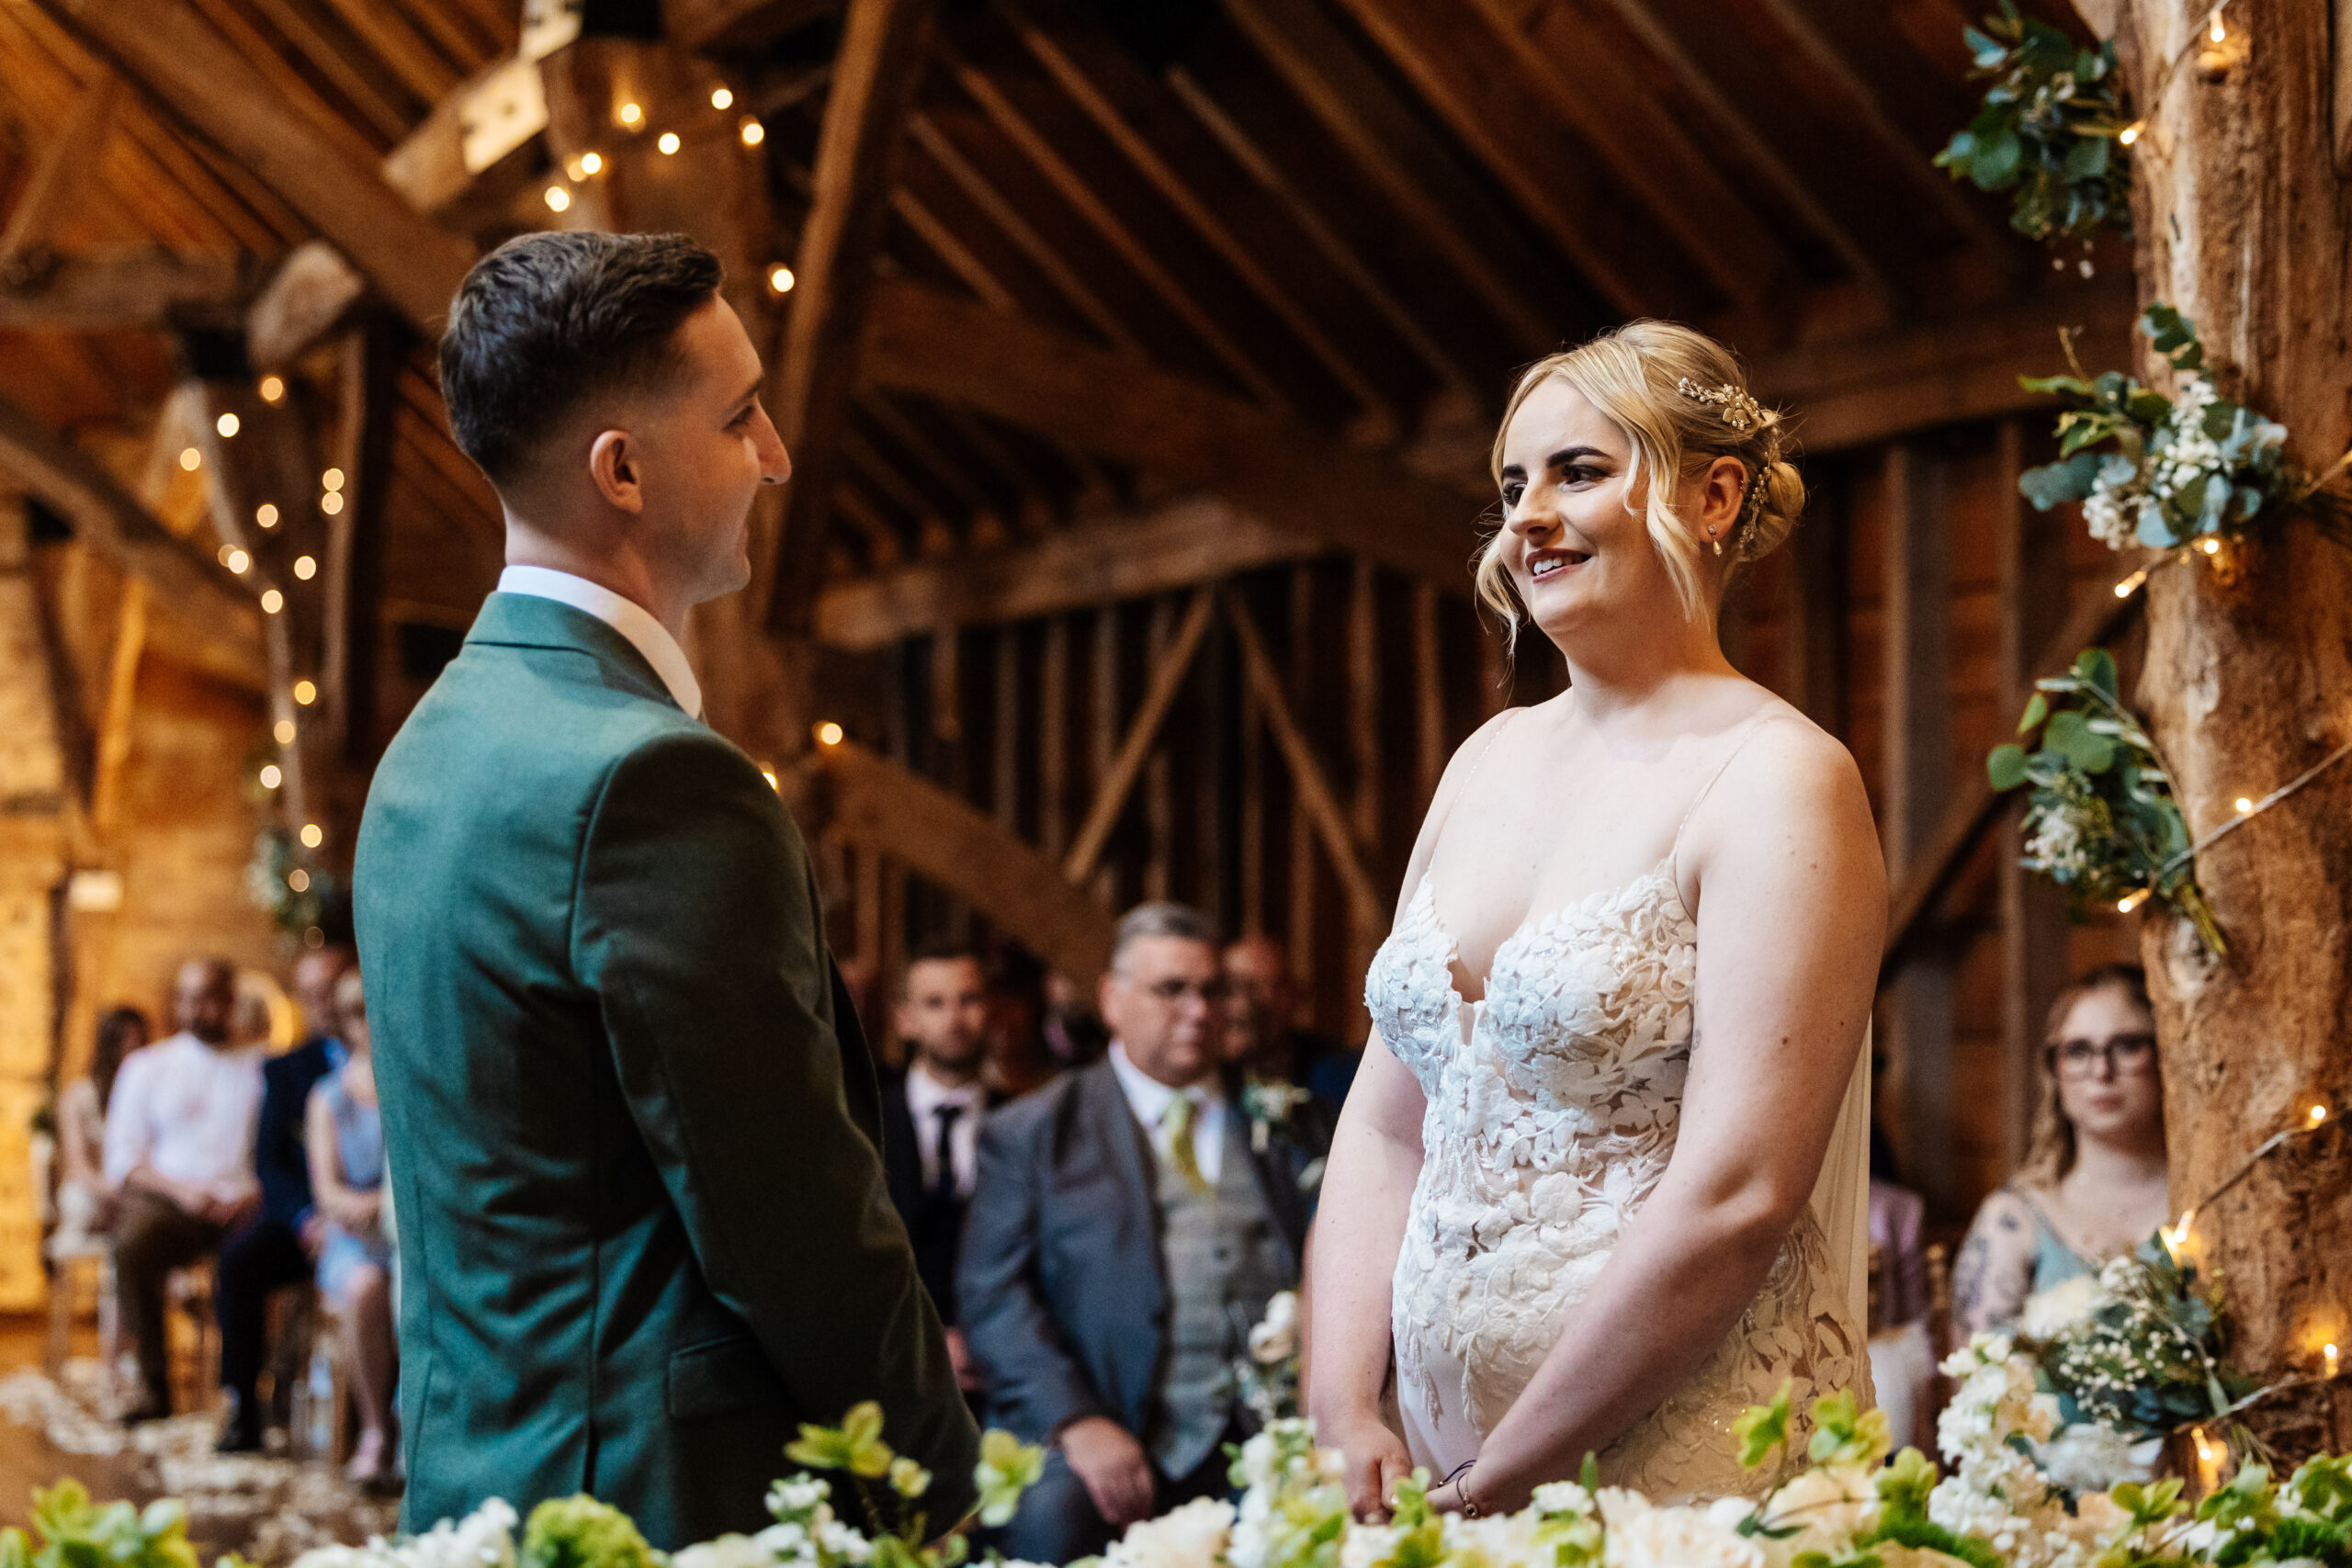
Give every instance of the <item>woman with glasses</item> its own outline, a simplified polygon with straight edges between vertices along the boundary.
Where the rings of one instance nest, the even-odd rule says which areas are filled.
[[[2142,967],[2120,963],[2090,971],[2062,991],[2051,1011],[2044,1055],[2048,1091],[2040,1108],[2027,1157],[2016,1179],[1984,1201],[1964,1242],[1954,1272],[1954,1313],[1962,1332],[1981,1332],[2010,1324],[2027,1312],[2030,1298],[2139,1247],[2169,1218],[2161,1087],[2152,1015]]]

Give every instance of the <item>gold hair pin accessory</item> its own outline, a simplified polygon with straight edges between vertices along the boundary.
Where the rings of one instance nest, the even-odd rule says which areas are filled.
[[[1719,406],[1722,422],[1742,434],[1753,427],[1768,426],[1777,420],[1777,414],[1765,409],[1746,390],[1727,382],[1716,388],[1707,388],[1686,377],[1678,381],[1678,391],[1694,401]]]

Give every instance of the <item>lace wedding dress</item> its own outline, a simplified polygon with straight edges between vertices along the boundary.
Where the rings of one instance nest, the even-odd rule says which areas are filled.
[[[1675,1147],[1693,1031],[1697,923],[1682,904],[1673,851],[1648,874],[1522,924],[1497,951],[1482,1002],[1464,1004],[1452,980],[1454,944],[1440,925],[1427,875],[1367,973],[1366,1004],[1391,1053],[1417,1077],[1425,1095],[1424,1155],[1394,1277],[1393,1324],[1400,1407],[1413,1459],[1442,1477],[1472,1457],[1566,1331],[1627,1226],[1664,1173]],[[1867,1048],[1847,1098],[1821,1183],[1746,1314],[1688,1382],[1598,1455],[1601,1478],[1654,1497],[1737,1495],[1756,1483],[1736,1463],[1732,1420],[1792,1379],[1800,1417],[1814,1396],[1849,1388],[1869,1401],[1861,1292],[1866,1289]]]

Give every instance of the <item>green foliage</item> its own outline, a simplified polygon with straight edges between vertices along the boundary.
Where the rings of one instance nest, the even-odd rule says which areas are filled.
[[[524,1568],[660,1568],[662,1559],[649,1544],[628,1515],[582,1493],[568,1498],[545,1500],[534,1508],[526,1522],[518,1555]]]
[[[975,1477],[978,1492],[978,1517],[981,1523],[993,1528],[1007,1524],[1012,1518],[1023,1493],[1042,1479],[1045,1454],[1041,1447],[1023,1444],[1009,1432],[991,1428],[983,1434]]]
[[[2085,651],[2066,674],[2041,681],[2018,729],[2024,741],[1998,746],[1987,756],[1987,778],[1996,792],[2032,785],[2025,820],[2027,852],[2022,863],[2067,887],[2078,919],[2092,902],[2118,902],[2150,890],[2194,925],[2213,953],[2226,951],[2222,934],[2195,879],[2188,832],[2174,796],[2172,783],[2143,726],[2120,700],[2116,666],[2105,649]]]
[[[2098,1303],[2040,1347],[2040,1369],[2069,1421],[2086,1417],[2134,1437],[2161,1437],[2188,1424],[2218,1416],[2256,1385],[2226,1365],[2219,1314],[2199,1288],[2195,1269],[2176,1260],[2160,1238],[2151,1238],[2125,1263],[2111,1264],[2101,1277]],[[2168,1495],[2163,1487],[2116,1495],[2118,1506],[2164,1517],[2177,1507],[2177,1483]]]
[[[44,1545],[27,1554],[24,1536],[12,1529],[5,1533],[14,1540],[0,1546],[0,1553],[13,1568],[19,1561],[28,1568],[199,1568],[197,1551],[186,1537],[186,1506],[176,1499],[159,1499],[142,1510],[125,1501],[94,1505],[82,1483],[70,1478],[33,1494],[33,1525]]]
[[[786,1458],[811,1468],[840,1471],[866,1479],[881,1478],[888,1473],[895,1455],[881,1439],[883,1413],[878,1402],[867,1401],[850,1409],[838,1428],[803,1423],[798,1439],[786,1448]]]
[[[2016,230],[2038,241],[2061,236],[2086,240],[2103,227],[2129,232],[2128,151],[2118,140],[2130,123],[2120,102],[2112,40],[2094,50],[2078,50],[2063,30],[2038,19],[2022,17],[2012,0],[2000,0],[2001,11],[1964,33],[1973,57],[1973,77],[1991,82],[1977,115],[1937,156],[1935,163],[1987,191],[2015,191],[2010,221]]]
[[[1973,1568],[2007,1568],[2001,1555],[1987,1542],[1973,1537],[1962,1536],[1920,1516],[1917,1517],[1884,1518],[1871,1534],[1871,1544],[1889,1544],[1940,1552],[1971,1564]]]
[[[1770,1404],[1749,1406],[1732,1423],[1732,1437],[1739,1445],[1739,1461],[1744,1469],[1758,1468],[1775,1449],[1787,1444],[1792,1416],[1792,1381],[1785,1381]]]
[[[1840,1391],[1816,1400],[1810,1412],[1815,1427],[1809,1448],[1810,1458],[1817,1464],[1876,1465],[1892,1448],[1890,1419],[1885,1410],[1874,1408],[1867,1413],[1857,1413],[1855,1396],[1849,1391]]]
[[[2282,457],[2287,429],[2220,394],[2210,377],[2193,323],[2170,306],[2155,302],[2143,310],[2139,325],[2182,380],[2175,397],[2149,389],[2120,372],[2020,378],[2021,388],[2056,397],[2064,406],[2057,425],[2061,457],[2020,475],[2019,491],[2040,511],[2080,501],[2092,534],[2115,548],[2133,541],[2151,548],[2174,549],[2246,525],[2271,505],[2285,499],[2309,502],[2312,487],[2301,486]]]

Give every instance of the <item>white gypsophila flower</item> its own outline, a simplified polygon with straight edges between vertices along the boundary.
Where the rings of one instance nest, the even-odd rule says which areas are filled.
[[[1623,1514],[1604,1501],[1606,1537],[1603,1560],[1607,1568],[1770,1568],[1765,1554],[1757,1542],[1695,1508],[1644,1506]]]
[[[1555,1546],[1542,1538],[1542,1520],[1532,1509],[1468,1520],[1458,1514],[1443,1516],[1442,1536],[1449,1560],[1479,1562],[1487,1568],[1552,1568],[1557,1557]]]
[[[2105,1492],[2126,1482],[2147,1483],[2152,1474],[2132,1436],[2097,1422],[2079,1422],[2058,1430],[2037,1452],[2038,1464],[2052,1482],[2079,1495]]]
[[[431,1529],[391,1549],[394,1559],[407,1568],[514,1568],[515,1554],[513,1532],[519,1519],[514,1508],[503,1499],[487,1499],[461,1521],[442,1520]]]
[[[1338,1561],[1340,1568],[1371,1568],[1388,1560],[1396,1550],[1403,1533],[1399,1527],[1355,1522],[1351,1524],[1341,1538]]]
[[[2098,1276],[2080,1273],[2027,1297],[2019,1314],[2019,1326],[2029,1337],[2042,1340],[2052,1339],[2088,1322],[2094,1313],[2112,1300],[2113,1292]]]
[[[804,1473],[775,1483],[767,1495],[766,1504],[772,1513],[797,1511],[813,1507],[830,1498],[830,1483]]]
[[[858,1563],[865,1562],[872,1555],[872,1546],[863,1534],[846,1523],[837,1519],[827,1519],[819,1523],[814,1533],[817,1545],[826,1554],[844,1562]]]
[[[1270,1298],[1263,1318],[1248,1332],[1248,1349],[1251,1359],[1262,1365],[1277,1363],[1297,1356],[1299,1345],[1297,1292],[1285,1290]]]
[[[1159,1518],[1136,1522],[1103,1553],[1106,1568],[1217,1568],[1233,1538],[1237,1511],[1233,1504],[1222,1498],[1199,1498]]]
[[[2071,803],[2064,802],[2036,809],[2031,818],[2030,830],[2024,848],[2024,860],[2034,869],[2064,873],[2070,877],[2080,875],[2087,869],[2086,816]]]
[[[1555,1482],[1539,1485],[1533,1489],[1531,1505],[1537,1513],[1544,1515],[1568,1514],[1589,1515],[1595,1506],[1593,1495],[1580,1483],[1570,1482]]]
[[[2137,505],[2132,496],[2100,479],[2083,504],[2083,516],[2087,530],[2094,539],[2119,552],[2134,542]]]
[[[672,1568],[772,1568],[777,1557],[754,1538],[730,1533],[708,1541],[688,1546],[671,1555]]]
[[[815,1561],[816,1544],[806,1528],[797,1523],[778,1523],[760,1531],[752,1539],[776,1561]]]

